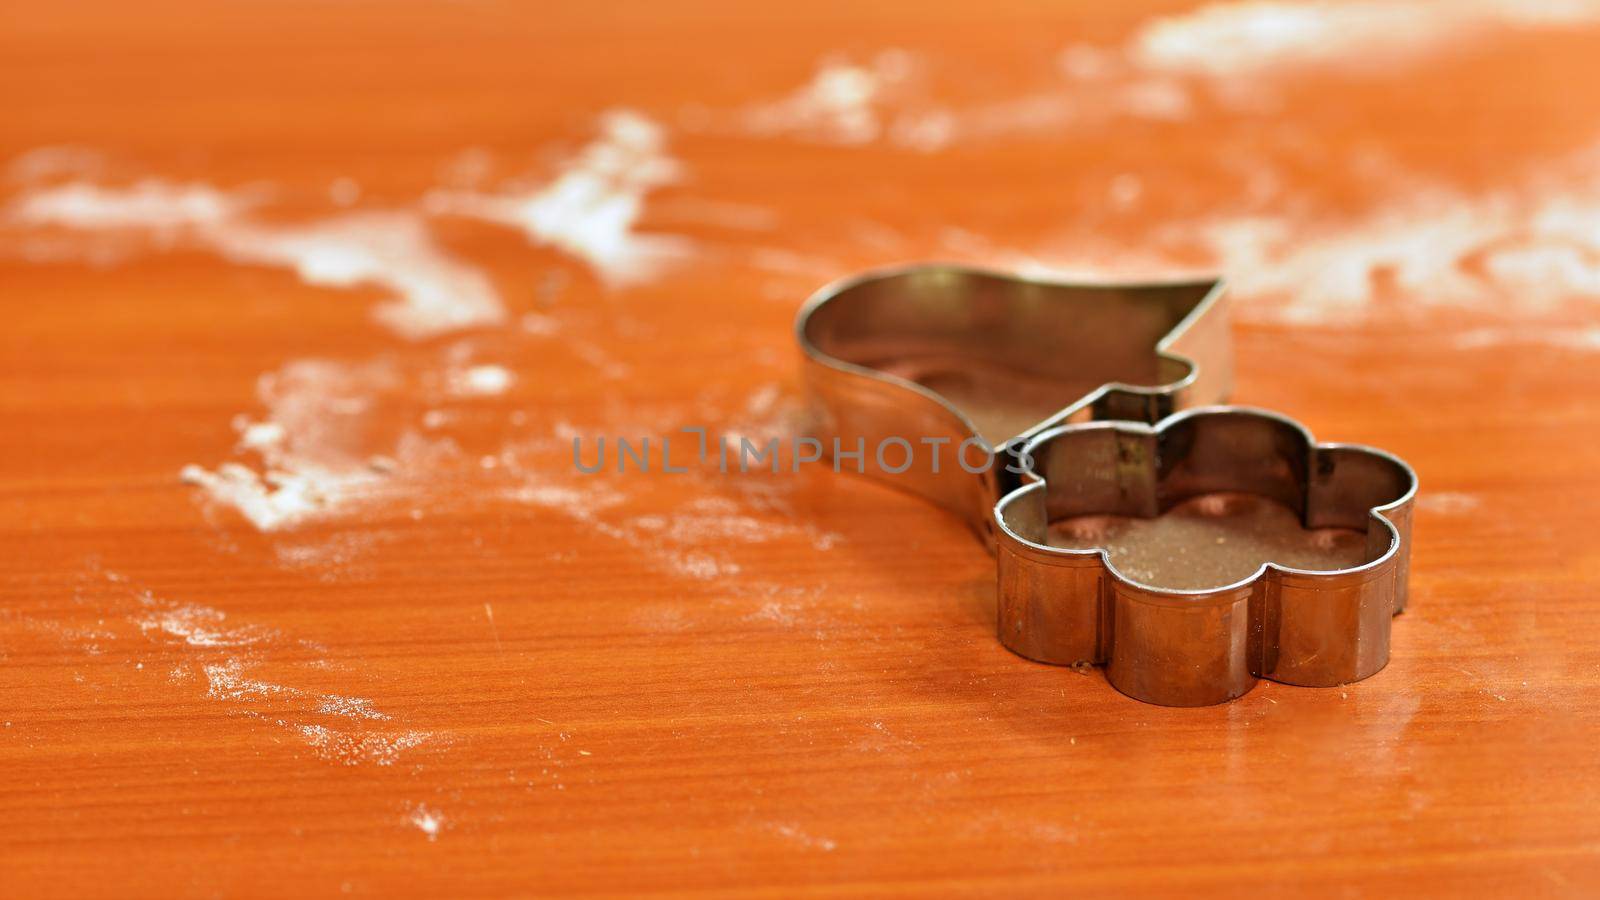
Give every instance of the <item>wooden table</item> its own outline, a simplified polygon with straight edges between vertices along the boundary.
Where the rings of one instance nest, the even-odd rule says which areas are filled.
[[[0,32],[5,210],[0,252],[7,320],[0,347],[0,882],[6,895],[853,893],[1493,893],[1591,895],[1600,887],[1600,565],[1593,534],[1600,502],[1600,181],[1596,177],[1600,27],[1587,13],[1542,19],[1509,6],[1110,8],[1020,4],[589,4],[397,3],[43,4],[9,10]],[[1395,622],[1393,662],[1369,681],[1329,690],[1263,684],[1234,704],[1162,709],[1122,697],[1101,676],[1025,662],[993,639],[993,562],[956,520],[870,482],[811,466],[799,473],[578,474],[571,438],[663,436],[688,425],[757,438],[792,434],[800,403],[791,319],[811,289],[862,267],[929,258],[1111,277],[1223,269],[1235,282],[1238,401],[1291,413],[1325,439],[1367,442],[1405,456],[1421,474],[1410,610]]]

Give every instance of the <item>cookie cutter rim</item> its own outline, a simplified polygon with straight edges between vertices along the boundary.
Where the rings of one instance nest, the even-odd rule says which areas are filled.
[[[1253,573],[1234,582],[1212,588],[1194,589],[1168,588],[1144,583],[1120,571],[1104,548],[1076,549],[1040,544],[1016,533],[1006,522],[1005,509],[1026,496],[1046,489],[1048,476],[1032,472],[1022,485],[1005,493],[996,504],[994,511],[996,527],[999,532],[1039,552],[1077,557],[1099,555],[1111,576],[1135,588],[1167,594],[1208,595],[1249,585],[1271,569],[1288,574],[1313,576],[1356,575],[1381,566],[1401,549],[1402,537],[1393,522],[1384,514],[1413,499],[1417,492],[1418,479],[1414,469],[1401,458],[1380,448],[1357,443],[1317,441],[1303,424],[1275,411],[1251,406],[1230,404],[1191,407],[1152,424],[1131,420],[1101,420],[1077,424],[1058,425],[1034,435],[1028,442],[1026,449],[1044,445],[1065,433],[1102,429],[1157,435],[1170,423],[1175,424],[1190,418],[1223,413],[1239,413],[1270,419],[1300,432],[1309,448],[1361,452],[1381,458],[1393,464],[1408,477],[1409,487],[1399,498],[1369,509],[1390,531],[1391,545],[1380,557],[1354,566],[1331,570],[1302,569],[1268,561],[1262,563]]]
[[[1382,523],[1389,539],[1384,551],[1357,565],[1320,571],[1264,561],[1252,574],[1221,586],[1197,589],[1163,588],[1129,576],[1113,562],[1108,548],[1062,548],[1039,543],[1017,532],[1009,514],[1016,504],[1037,497],[1046,529],[1051,516],[1040,493],[1048,490],[1050,471],[1034,471],[1027,483],[1007,493],[993,508],[997,532],[997,637],[1006,648],[1027,659],[1059,665],[1104,664],[1112,687],[1138,700],[1169,706],[1204,706],[1236,699],[1262,678],[1297,685],[1326,687],[1361,680],[1383,669],[1389,661],[1389,622],[1405,608],[1408,595],[1410,511],[1420,483],[1414,469],[1400,457],[1376,447],[1346,442],[1318,442],[1304,425],[1280,413],[1244,405],[1189,408],[1154,424],[1113,421],[1060,426],[1038,434],[1028,446],[1039,460],[1046,445],[1067,435],[1111,431],[1156,439],[1188,422],[1216,416],[1264,421],[1299,437],[1309,470],[1321,452],[1364,455],[1390,465],[1403,483],[1397,497],[1365,507],[1368,520]],[[1228,645],[1219,654],[1227,671],[1205,667],[1218,661],[1196,652],[1180,666],[1167,659],[1147,660],[1149,646],[1163,647],[1162,635],[1134,637],[1135,648],[1119,666],[1115,612],[1118,602],[1201,614],[1213,607],[1244,604],[1245,645]],[[1279,672],[1279,657],[1269,657],[1268,638],[1281,642],[1283,590],[1287,585],[1297,603],[1322,606],[1291,609],[1291,644],[1323,646],[1347,635],[1354,649],[1332,661],[1316,662],[1314,653]],[[1078,644],[1080,658],[1049,658],[1038,652],[1040,627],[1028,615],[1045,592],[1058,618],[1073,620],[1056,628],[1070,633],[1066,642]],[[1237,637],[1238,622],[1158,620],[1144,616],[1148,630],[1184,630],[1191,645],[1205,649],[1202,638]],[[1386,602],[1376,663],[1362,664],[1362,613],[1367,600]],[[1318,620],[1340,602],[1354,605],[1353,624]],[[1302,519],[1311,517],[1312,476],[1297,484],[1303,497]],[[1152,457],[1143,463],[1153,472],[1152,491],[1159,497],[1161,460]],[[1278,602],[1272,634],[1266,634],[1267,602]],[[1374,586],[1375,597],[1364,593],[1368,586],[1392,575],[1392,587]],[[1092,580],[1075,577],[1093,564]],[[1341,636],[1337,624],[1351,624],[1350,634]],[[1218,629],[1216,634],[1196,636],[1206,626]],[[1060,634],[1046,634],[1043,641],[1060,640]],[[1295,624],[1296,616],[1304,616],[1308,624]],[[1312,629],[1317,640],[1305,639]],[[1092,639],[1082,632],[1094,628]]]

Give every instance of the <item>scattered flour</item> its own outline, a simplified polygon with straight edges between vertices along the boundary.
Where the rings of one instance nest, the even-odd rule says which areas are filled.
[[[67,623],[31,622],[99,657],[122,650],[136,669],[159,666],[169,672],[169,683],[222,706],[230,715],[292,732],[307,743],[318,758],[346,765],[392,765],[409,749],[444,740],[439,733],[395,726],[393,717],[366,698],[299,687],[282,681],[283,675],[325,681],[332,670],[323,647],[259,624],[238,622],[222,610],[205,605],[166,600],[136,586],[119,573],[104,572],[105,584],[90,591],[80,590],[79,603],[92,598],[96,627],[84,630]]]
[[[772,601],[764,604],[754,612],[746,617],[746,621],[764,621],[771,622],[784,627],[792,626],[797,621],[794,608],[779,601]]]
[[[1241,296],[1273,299],[1273,317],[1292,322],[1317,323],[1358,319],[1387,294],[1404,295],[1410,308],[1455,307],[1537,314],[1553,312],[1571,301],[1600,299],[1600,198],[1600,180],[1541,183],[1475,197],[1421,186],[1402,199],[1357,219],[1318,223],[1287,217],[1245,217],[1173,226],[1178,239],[1192,238],[1208,248]]]
[[[562,484],[528,478],[521,484],[507,491],[505,497],[515,502],[546,509],[583,524],[595,532],[625,543],[639,551],[641,558],[663,573],[705,581],[736,575],[742,570],[738,563],[684,542],[681,535],[662,529],[658,523],[607,511],[622,504],[626,498],[598,481],[601,476],[573,476],[588,480]]]
[[[734,479],[733,488],[741,492],[740,499],[703,495],[669,511],[636,512],[634,498],[618,489],[626,479],[574,472],[563,479],[519,471],[519,482],[502,493],[507,500],[551,511],[637,550],[640,559],[661,573],[701,581],[725,580],[744,574],[745,566],[728,554],[737,546],[803,540],[819,551],[833,548],[841,537],[803,521],[762,478]],[[754,435],[761,440],[787,433],[791,400],[776,383],[758,387],[745,404],[741,425],[723,432],[737,445],[738,435]],[[583,442],[585,460],[595,457],[595,439],[565,421],[555,424],[556,437],[567,453],[575,439]],[[674,449],[674,463],[698,473],[684,477],[706,477],[694,463],[694,435],[682,435],[688,439],[686,456]],[[773,586],[740,578],[739,591],[759,593]],[[706,463],[714,470],[717,450],[713,434]],[[608,465],[615,459],[615,449],[607,442]]]
[[[1024,272],[1057,277],[1119,278],[1162,272],[1226,272],[1240,319],[1319,325],[1359,322],[1393,299],[1395,308],[1414,315],[1442,309],[1527,318],[1593,308],[1600,292],[1600,149],[1598,145],[1483,194],[1470,194],[1437,185],[1412,172],[1384,172],[1390,201],[1363,214],[1336,216],[1286,203],[1282,213],[1220,212],[1200,218],[1168,220],[1136,244],[1112,245],[1075,230],[1061,241],[1065,254],[1014,255],[1010,262]],[[1594,344],[1592,329],[1577,329],[1555,337],[1544,327],[1506,332],[1477,331],[1463,337],[1469,346],[1474,342],[1544,338],[1562,346],[1583,350]]]
[[[1481,500],[1475,495],[1457,492],[1423,492],[1416,497],[1416,504],[1419,509],[1443,515],[1464,515],[1477,511],[1481,506]]]
[[[234,425],[240,436],[238,447],[242,450],[251,450],[261,453],[269,452],[273,449],[282,446],[286,440],[287,434],[283,424],[275,421],[253,422],[243,416],[235,417]]]
[[[677,573],[699,580],[711,580],[738,574],[742,569],[737,563],[719,559],[707,553],[690,551],[667,554],[660,557]]]
[[[267,411],[261,420],[238,415],[232,424],[240,436],[236,449],[256,462],[226,461],[213,469],[193,464],[182,468],[181,480],[202,488],[209,502],[237,510],[261,532],[286,531],[303,523],[366,508],[368,504],[419,490],[425,479],[459,455],[459,449],[448,436],[425,436],[414,429],[384,430],[385,411],[408,400],[419,373],[401,367],[387,356],[364,362],[305,359],[292,361],[258,380],[258,394]],[[346,559],[360,549],[354,542],[327,545],[320,556],[330,560]],[[496,387],[503,376],[490,372],[464,376],[468,388]],[[320,555],[312,547],[285,548],[285,561],[311,563]],[[448,414],[437,410],[438,425],[444,425]]]
[[[667,154],[665,132],[658,124],[636,112],[617,109],[601,117],[601,134],[568,162],[554,180],[528,189],[507,188],[498,192],[440,190],[428,195],[424,204],[433,213],[465,216],[517,228],[535,243],[555,247],[586,262],[607,285],[622,286],[639,283],[657,274],[667,262],[686,256],[691,248],[685,239],[668,235],[642,234],[634,231],[648,193],[680,180],[682,165]]]
[[[450,392],[458,396],[492,396],[504,394],[515,381],[514,375],[506,368],[496,365],[480,364],[449,372],[448,376]]]
[[[78,181],[26,191],[12,203],[8,216],[14,221],[29,226],[53,226],[89,231],[114,230],[151,230],[169,239],[181,231],[218,228],[239,219],[254,203],[242,195],[224,192],[202,184],[175,184],[158,180],[145,180],[124,188],[110,188],[88,182]]]
[[[288,269],[309,285],[339,288],[375,285],[395,295],[373,311],[378,321],[405,338],[416,339],[503,322],[506,314],[496,290],[484,274],[447,256],[433,240],[421,215],[412,211],[360,212],[297,224],[266,224],[249,215],[260,199],[199,184],[182,185],[149,179],[127,187],[109,187],[82,181],[28,189],[10,205],[9,220],[28,227],[53,227],[93,233],[144,234],[160,249],[182,246],[204,248],[236,263]]]
[[[307,283],[332,287],[381,286],[396,295],[374,309],[376,318],[406,338],[422,338],[503,321],[504,309],[485,275],[448,258],[434,245],[424,218],[416,212],[361,212],[295,224],[265,223],[255,215],[263,194],[149,179],[119,188],[79,180],[28,187],[11,201],[5,215],[12,225],[138,242],[158,250],[178,247],[207,249],[233,262],[290,269]],[[391,488],[420,463],[441,457],[440,445],[404,434],[396,446],[361,451],[351,439],[366,430],[362,419],[377,394],[394,386],[394,375],[379,364],[302,360],[262,377],[260,392],[270,411],[263,420],[238,419],[239,451],[260,461],[231,460],[212,467],[192,463],[180,471],[182,481],[201,488],[213,503],[234,508],[260,531],[278,531],[339,511]],[[515,379],[499,366],[470,366],[450,385],[460,396],[502,394]]]
[[[804,848],[830,852],[837,848],[837,842],[825,837],[812,835],[806,832],[796,823],[774,823],[769,827],[773,833],[792,843]]]
[[[239,647],[257,644],[275,637],[275,633],[255,626],[228,626],[225,622],[226,616],[222,611],[194,604],[176,605],[163,604],[146,593],[140,598],[148,611],[137,618],[136,623],[145,634],[158,633],[180,640],[193,647]]]
[[[441,813],[422,804],[418,804],[407,816],[407,821],[426,835],[429,841],[435,841],[447,822]]]
[[[1147,71],[1199,76],[1223,82],[1230,89],[1250,89],[1268,76],[1288,71],[1321,68],[1373,68],[1421,57],[1479,38],[1491,38],[1507,29],[1531,29],[1600,22],[1600,5],[1580,0],[1454,0],[1448,3],[1413,0],[1353,0],[1349,2],[1266,2],[1218,3],[1149,23],[1132,38],[1126,49],[1130,60]]]
[[[1489,41],[1509,31],[1570,29],[1600,24],[1600,4],[1589,0],[1350,0],[1247,0],[1213,4],[1146,22],[1119,45],[1072,44],[1059,54],[1062,82],[964,106],[941,103],[921,92],[917,58],[904,50],[887,50],[868,65],[826,59],[805,84],[786,96],[750,107],[740,115],[743,132],[760,136],[784,136],[842,145],[865,145],[879,140],[930,153],[956,142],[1096,126],[1120,120],[1185,121],[1206,103],[1225,110],[1260,111],[1285,78],[1311,72],[1384,70]]]
[[[376,478],[365,471],[352,477],[310,465],[293,472],[277,470],[258,472],[240,463],[228,462],[210,470],[195,464],[186,465],[180,472],[180,478],[184,483],[203,488],[214,503],[234,508],[260,531],[275,531],[325,512],[338,503],[349,490]]]
[[[1181,77],[1137,68],[1116,51],[1081,45],[1070,48],[1062,57],[1068,84],[1053,83],[1045,87],[964,106],[941,102],[929,96],[917,75],[922,66],[910,52],[888,49],[867,65],[834,60],[822,62],[809,82],[779,100],[754,105],[740,114],[741,131],[758,136],[789,137],[837,145],[865,145],[881,140],[919,152],[936,152],[959,140],[976,140],[1034,132],[1047,132],[1128,117],[1162,121],[1185,119],[1191,112],[1192,94]]]
[[[257,389],[269,415],[261,422],[238,416],[233,425],[240,433],[239,450],[259,456],[261,469],[229,461],[212,470],[191,463],[179,473],[184,482],[203,488],[212,502],[236,509],[260,531],[277,531],[338,510],[342,506],[365,498],[394,476],[374,469],[369,456],[351,442],[378,392],[395,385],[399,376],[385,363],[354,364],[320,360],[297,360],[261,377]]]
[[[797,136],[826,143],[863,144],[876,140],[884,130],[882,107],[915,71],[912,56],[901,50],[885,50],[864,66],[840,59],[823,61],[808,82],[786,97],[750,108],[743,113],[743,127],[749,133],[766,136]]]
[[[219,663],[203,665],[202,669],[207,681],[209,695],[212,699],[240,701],[258,701],[270,699],[288,699],[298,701],[302,711],[353,719],[388,720],[392,717],[374,708],[370,699],[306,691],[249,677],[247,673],[248,665],[238,657],[230,657]]]
[[[1455,338],[1454,344],[1459,349],[1468,350],[1499,347],[1510,345],[1532,345],[1579,351],[1600,352],[1600,328],[1593,327],[1585,328],[1505,327],[1478,329],[1462,333]]]
[[[379,732],[371,731],[354,732],[331,729],[319,724],[304,724],[296,728],[320,759],[348,766],[371,764],[382,766],[392,766],[404,752],[428,742],[435,735],[424,731]]]
[[[25,183],[32,183],[55,177],[91,175],[99,172],[105,167],[106,161],[104,154],[90,148],[72,145],[55,145],[36,148],[20,155],[7,166],[6,173],[10,180]]]
[[[745,400],[743,407],[723,430],[729,445],[737,450],[746,438],[757,448],[775,439],[782,443],[791,441],[798,432],[807,409],[801,399],[792,393],[785,393],[778,383],[769,383],[755,388]]]
[[[484,274],[445,255],[433,240],[422,217],[410,211],[356,213],[298,226],[237,225],[212,231],[207,241],[231,261],[292,269],[306,284],[339,288],[375,285],[392,291],[396,296],[373,310],[378,321],[406,339],[422,339],[461,330],[501,324],[506,315],[497,292]]]
[[[229,659],[221,663],[204,665],[203,670],[208,686],[208,696],[217,700],[244,701],[258,701],[281,695],[300,696],[301,692],[283,686],[246,677],[244,673],[245,665],[239,659]]]

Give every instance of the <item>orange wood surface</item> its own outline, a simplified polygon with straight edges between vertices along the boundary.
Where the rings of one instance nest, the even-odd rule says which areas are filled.
[[[1245,68],[1227,39],[1200,48],[1228,66],[1164,69],[1130,50],[1158,19],[1205,24],[1181,4],[445,4],[401,3],[11,4],[0,23],[0,161],[6,164],[0,238],[0,892],[7,896],[484,895],[704,893],[1502,893],[1579,896],[1600,892],[1600,562],[1593,535],[1600,505],[1600,265],[1600,25],[1582,16],[1530,25],[1488,3],[1417,18]],[[994,640],[994,563],[958,520],[868,482],[814,467],[797,474],[576,475],[571,436],[658,436],[690,424],[737,434],[788,435],[800,405],[792,315],[817,285],[861,268],[925,258],[1127,277],[1219,268],[1236,283],[1237,401],[1295,415],[1321,439],[1372,443],[1405,457],[1420,473],[1410,609],[1394,623],[1393,662],[1369,681],[1329,690],[1262,684],[1237,702],[1197,710],[1144,706],[1088,674],[1023,661]],[[491,221],[429,208],[437,190],[509,191],[559,178],[618,108],[657,124],[676,173],[644,192],[631,232],[671,248],[659,269],[607,284],[580,252]],[[501,321],[407,339],[373,317],[397,292],[379,278],[329,285],[242,245],[367,212],[405,216],[437,256],[486,281]],[[179,472],[260,463],[233,422],[283,423],[291,445],[375,460],[350,497],[265,530]],[[142,183],[250,194],[256,232],[37,224],[18,210],[67,184],[126,191]],[[866,74],[874,92],[819,112],[794,99],[822,65]],[[458,389],[473,365],[511,373],[504,392]]]

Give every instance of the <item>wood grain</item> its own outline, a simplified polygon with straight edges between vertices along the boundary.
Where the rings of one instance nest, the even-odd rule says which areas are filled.
[[[84,235],[3,226],[0,418],[0,883],[8,896],[727,894],[1273,893],[1592,895],[1600,886],[1600,563],[1592,533],[1600,497],[1600,369],[1592,298],[1540,304],[1460,258],[1477,303],[1378,264],[1354,314],[1282,315],[1315,288],[1273,292],[1240,271],[1237,400],[1293,414],[1323,439],[1368,442],[1404,456],[1420,473],[1411,609],[1395,622],[1393,663],[1367,682],[1323,691],[1264,683],[1236,703],[1201,710],[1147,707],[1087,675],[1022,661],[993,639],[993,563],[956,520],[870,483],[817,468],[794,475],[574,475],[567,436],[663,434],[690,423],[742,433],[783,433],[798,404],[790,320],[810,289],[865,266],[925,258],[1098,265],[1123,272],[1218,262],[1190,241],[1157,246],[1160,228],[1217,216],[1313,212],[1288,244],[1330,248],[1325,266],[1365,252],[1386,211],[1439,219],[1515,219],[1530,190],[1561,191],[1600,122],[1600,31],[1587,27],[1451,35],[1445,47],[1373,66],[1285,74],[1258,108],[1207,89],[1176,119],[1130,117],[1101,89],[1063,87],[1057,55],[1075,43],[1115,48],[1167,5],[901,4],[444,5],[405,1],[375,4],[46,4],[8,10],[0,38],[0,158],[75,146],[99,162],[55,178],[124,186],[143,180],[271,190],[262,221],[294,224],[349,212],[328,199],[337,178],[360,184],[354,210],[416,209],[471,147],[493,160],[492,180],[546,176],[594,136],[597,115],[624,106],[663,124],[683,178],[649,195],[637,230],[683,238],[694,253],[642,284],[609,288],[573,256],[487,222],[432,216],[427,231],[447,256],[486,274],[510,312],[505,326],[406,342],[373,322],[382,287],[328,288],[179,241],[93,262]],[[184,466],[244,461],[231,420],[267,415],[257,379],[309,359],[356,380],[367,408],[337,425],[347,446],[389,454],[407,429],[459,451],[366,491],[338,513],[266,533],[178,478]],[[921,64],[911,99],[884,99],[881,136],[856,144],[813,133],[750,134],[740,112],[794,92],[829,55],[863,61],[900,47]],[[990,119],[1001,125],[923,150],[896,142],[888,110],[973,109],[1056,96]],[[445,385],[461,361],[506,366],[516,378],[505,394],[462,398]],[[1024,112],[1073,91],[1076,116],[1029,126]],[[13,165],[6,204],[39,186]],[[1442,249],[1456,232],[1396,231]]]

